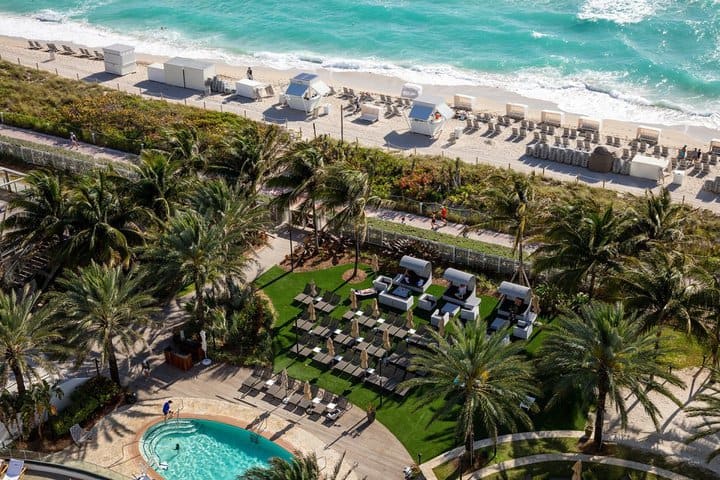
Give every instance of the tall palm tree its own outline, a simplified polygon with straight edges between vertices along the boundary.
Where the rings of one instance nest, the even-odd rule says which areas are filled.
[[[577,207],[563,208],[556,212],[547,232],[542,236],[543,244],[533,253],[534,267],[538,272],[549,272],[563,289],[572,291],[585,284],[590,299],[595,295],[597,278],[614,271],[618,271],[621,265],[621,240],[627,227],[627,220],[625,216],[617,213],[611,206],[602,211],[585,211]]]
[[[207,286],[221,287],[222,282],[235,281],[244,282],[244,271],[248,264],[246,255],[247,243],[242,229],[238,229],[232,224],[233,218],[226,217],[218,221],[206,217],[195,211],[179,212],[168,221],[167,229],[145,250],[145,259],[148,267],[161,282],[175,286],[176,291],[193,284],[195,291],[195,318],[201,326],[205,323],[206,312]]]
[[[128,267],[132,256],[132,247],[141,244],[144,240],[144,233],[139,224],[146,216],[146,211],[141,207],[132,203],[121,191],[120,180],[109,172],[98,170],[80,181],[72,197],[69,212],[70,234],[65,253],[66,258],[73,259],[78,263],[83,264],[89,259],[110,265],[120,264]]]
[[[181,168],[184,173],[202,171],[206,169],[212,152],[200,130],[190,127],[187,128],[183,127],[174,130],[168,133],[167,138],[171,159],[180,163]]]
[[[687,406],[685,409],[687,416],[693,418],[700,417],[702,421],[696,428],[696,432],[687,439],[685,443],[691,443],[709,437],[713,437],[720,432],[720,385],[717,380],[720,380],[720,371],[713,369],[708,383],[704,386],[704,390],[696,395],[693,400],[695,405]],[[720,447],[716,448],[707,456],[706,461],[709,463],[720,454]]]
[[[666,385],[682,386],[683,382],[670,372],[669,363],[655,347],[655,332],[653,328],[643,330],[642,325],[633,315],[627,315],[622,305],[592,304],[583,308],[578,315],[573,313],[559,319],[549,326],[549,333],[540,352],[541,369],[556,376],[555,393],[549,405],[557,404],[564,395],[579,389],[581,394],[596,407],[594,435],[595,448],[601,452],[603,444],[604,422],[608,402],[612,402],[619,413],[622,427],[627,427],[628,409],[628,393],[635,397],[658,429],[660,413],[650,397],[650,392],[656,392],[679,404]]]
[[[25,378],[41,378],[36,369],[41,368],[46,371],[55,372],[56,368],[53,362],[49,360],[48,355],[62,350],[58,343],[62,337],[59,322],[53,318],[53,306],[41,305],[39,293],[31,293],[27,285],[20,293],[13,292],[7,293],[0,291],[0,354],[3,360],[0,364],[0,385],[6,385],[9,372],[13,374],[19,395],[26,392]]]
[[[275,175],[278,166],[278,162],[290,144],[290,137],[284,130],[275,125],[251,125],[244,129],[225,144],[225,150],[224,154],[216,156],[211,165],[211,169],[215,170],[226,178],[233,184],[239,184],[245,187],[247,192],[254,194],[267,179]]]
[[[153,297],[141,290],[142,286],[142,278],[133,271],[125,272],[120,265],[113,267],[92,262],[88,266],[69,273],[58,281],[60,291],[54,295],[54,301],[59,311],[70,320],[73,333],[70,343],[77,347],[80,362],[93,350],[99,347],[102,364],[108,363],[111,378],[116,384],[121,385],[117,356],[119,350],[129,354],[136,342],[143,341],[141,329],[149,324],[152,314],[157,311]]]
[[[284,188],[288,190],[276,198],[275,202],[284,207],[300,199],[303,200],[300,206],[301,211],[305,212],[310,211],[312,215],[316,250],[319,249],[319,230],[317,210],[317,199],[325,169],[326,161],[323,146],[304,142],[295,147],[288,155],[278,174],[268,180],[268,186]]]
[[[489,225],[506,227],[514,236],[513,253],[518,253],[519,267],[516,273],[521,284],[530,285],[524,266],[524,249],[525,235],[528,219],[535,215],[534,208],[536,208],[532,184],[525,175],[517,174],[511,174],[503,186],[492,188],[485,192],[484,197],[487,202],[489,221],[466,227],[466,231],[472,231]],[[496,177],[495,181],[501,181],[501,177]]]
[[[379,197],[373,195],[368,174],[353,168],[347,164],[334,164],[328,168],[319,197],[323,202],[325,209],[333,215],[328,222],[338,228],[349,226],[353,228],[355,239],[355,256],[353,276],[357,275],[360,253],[360,246],[366,234],[367,228],[366,210],[368,206],[381,203]]]
[[[656,196],[652,191],[648,191],[634,215],[635,219],[629,233],[634,237],[631,242],[635,251],[649,250],[655,247],[676,247],[677,243],[685,241],[687,228],[691,219],[688,209],[684,205],[672,202],[668,188],[662,187],[660,193]]]
[[[673,324],[683,328],[689,333],[693,330],[699,331],[698,317],[694,310],[697,305],[697,293],[703,289],[700,281],[700,270],[689,263],[685,255],[656,250],[648,254],[633,266],[626,266],[625,271],[619,278],[619,289],[628,309],[635,312],[645,327],[656,327],[657,334],[656,349],[660,346],[661,327],[667,324]]]
[[[506,331],[501,331],[488,336],[486,323],[479,319],[463,326],[455,318],[451,323],[448,338],[443,337],[434,331],[429,331],[434,340],[427,350],[419,351],[411,360],[411,370],[426,371],[427,375],[403,382],[403,387],[426,386],[419,392],[423,399],[431,402],[443,397],[444,405],[437,415],[447,413],[459,405],[458,431],[462,436],[469,465],[474,465],[473,455],[476,423],[496,442],[499,430],[505,428],[515,431],[519,424],[532,429],[532,421],[520,406],[529,395],[537,395],[537,390],[534,386],[533,367],[520,353],[523,347],[520,343],[505,343]]]
[[[130,186],[130,190],[135,202],[152,212],[157,219],[164,222],[174,213],[177,205],[183,196],[188,186],[188,181],[181,164],[178,160],[171,159],[166,153],[159,150],[144,149],[140,156],[140,164],[134,167],[137,177]]]
[[[343,455],[330,472],[323,474],[316,457],[314,453],[304,454],[299,452],[290,461],[277,457],[270,458],[270,465],[267,467],[254,467],[248,470],[243,475],[238,476],[238,480],[344,480],[348,478],[354,469],[354,467],[350,468],[344,475],[340,475],[345,453]]]

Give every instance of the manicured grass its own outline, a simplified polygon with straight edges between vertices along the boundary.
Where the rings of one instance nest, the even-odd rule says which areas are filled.
[[[475,453],[492,459],[486,465],[502,463],[508,460],[546,453],[582,453],[576,438],[554,438],[512,442],[498,445],[497,454],[493,457],[493,447],[481,449]],[[625,459],[662,468],[700,480],[709,480],[717,477],[711,472],[702,468],[671,462],[661,455],[620,445],[610,445],[610,455],[616,458]],[[549,462],[515,469],[488,477],[494,479],[524,479],[526,474],[531,474],[533,479],[540,478],[545,479],[571,475],[573,462]],[[632,478],[645,479],[659,478],[654,475],[614,466],[583,463],[583,479],[602,479],[625,480],[630,473]],[[434,468],[438,480],[451,480],[459,477],[456,462],[451,461]]]
[[[409,235],[432,241],[467,249],[487,254],[510,258],[514,258],[512,249],[504,246],[484,242],[468,238],[460,237],[431,230],[423,229],[408,225],[384,220],[376,218],[368,218],[368,225],[377,228],[399,234]]]
[[[359,383],[354,383],[346,376],[340,377],[318,367],[309,360],[303,361],[287,353],[296,340],[296,333],[292,330],[294,318],[303,310],[293,302],[294,296],[301,292],[307,283],[313,279],[319,289],[333,291],[343,299],[343,304],[330,314],[334,318],[340,318],[349,307],[349,288],[364,288],[371,285],[372,275],[367,265],[360,266],[369,275],[366,280],[358,284],[343,283],[342,274],[353,265],[342,265],[319,271],[288,273],[277,267],[272,268],[255,281],[255,285],[266,293],[271,300],[278,314],[278,320],[275,326],[275,339],[274,343],[275,359],[274,369],[278,371],[287,368],[290,376],[302,380],[307,380],[323,388],[347,397],[357,408],[365,409],[371,404],[377,408],[377,420],[384,424],[402,443],[413,458],[417,458],[418,452],[426,460],[458,445],[455,435],[455,419],[453,413],[439,418],[433,418],[442,402],[441,398],[429,404],[421,402],[416,392],[411,392],[403,401],[393,396],[382,395],[382,408],[380,393]],[[576,413],[565,404],[556,412],[545,412],[535,415],[534,421],[537,429],[554,428],[584,428],[584,415]],[[481,315],[486,319],[494,310],[498,300],[494,297],[482,296]],[[416,327],[429,321],[429,313],[415,310]],[[434,295],[441,295],[444,290],[443,286],[433,285],[427,291]]]

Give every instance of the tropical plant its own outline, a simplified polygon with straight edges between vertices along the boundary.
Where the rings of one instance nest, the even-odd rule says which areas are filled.
[[[612,206],[600,211],[586,211],[583,207],[571,206],[561,208],[554,213],[547,232],[541,236],[542,244],[533,254],[534,267],[537,272],[547,272],[558,285],[571,292],[577,291],[580,286],[584,285],[591,300],[595,294],[597,280],[610,272],[619,271],[622,264],[621,249],[621,240],[627,227],[626,216],[616,213]]]
[[[248,470],[243,475],[238,476],[238,480],[346,480],[354,470],[354,466],[341,475],[341,471],[345,453],[341,457],[329,473],[323,474],[320,466],[314,453],[304,454],[299,452],[290,461],[277,457],[270,458],[270,465],[267,467],[254,467]]]
[[[367,230],[366,210],[368,206],[382,203],[379,198],[371,194],[371,186],[368,174],[353,168],[346,164],[334,164],[327,169],[327,174],[320,195],[326,210],[332,214],[329,223],[339,229],[346,226],[352,226],[355,242],[355,256],[353,277],[357,274],[360,255],[360,245],[364,240]]]
[[[79,362],[83,361],[93,349],[99,348],[101,362],[109,365],[111,379],[121,386],[117,357],[118,349],[128,355],[137,341],[144,342],[141,329],[149,325],[152,314],[157,311],[153,297],[141,289],[143,279],[132,270],[126,273],[121,266],[112,267],[91,262],[88,266],[80,269],[76,272],[69,272],[57,282],[61,290],[54,295],[53,300],[60,312],[70,321],[73,334],[70,341],[77,349]]]
[[[132,197],[135,202],[149,211],[161,222],[166,221],[175,211],[177,205],[184,196],[189,183],[183,171],[181,163],[168,157],[166,153],[159,150],[144,149],[140,156],[140,164],[133,167],[138,177],[132,181],[130,188]]]
[[[663,186],[657,196],[649,189],[639,207],[633,213],[634,220],[629,232],[633,237],[630,242],[634,252],[645,250],[650,250],[654,247],[675,247],[686,239],[686,231],[692,217],[685,206],[672,201],[669,190]]]
[[[49,372],[56,372],[55,364],[49,358],[49,354],[65,350],[57,344],[61,337],[59,322],[53,318],[53,306],[41,305],[39,292],[32,293],[27,285],[21,292],[7,293],[0,291],[0,350],[3,360],[0,364],[0,385],[6,386],[9,372],[13,374],[19,395],[26,392],[25,378],[41,378],[36,369],[40,368]]]
[[[532,365],[519,354],[524,347],[519,343],[507,343],[505,339],[508,331],[500,331],[488,336],[486,323],[479,319],[463,326],[455,318],[448,326],[449,335],[447,339],[431,329],[432,340],[427,350],[420,351],[412,357],[410,369],[424,371],[426,375],[417,377],[402,383],[400,388],[420,386],[424,388],[419,391],[421,398],[430,402],[443,398],[443,407],[437,411],[435,418],[454,411],[459,405],[460,412],[451,414],[458,419],[458,433],[462,437],[469,466],[474,464],[473,456],[475,436],[475,427],[478,422],[485,434],[496,441],[500,429],[516,430],[518,425],[532,428],[532,422],[521,406],[530,395],[538,395],[534,382]]]
[[[311,212],[313,221],[315,248],[319,251],[319,245],[317,205],[317,198],[324,173],[326,163],[323,146],[311,143],[300,143],[293,148],[284,161],[280,171],[267,182],[268,186],[284,188],[285,192],[277,196],[274,202],[285,207],[297,201],[302,200],[299,206],[301,213]]]
[[[701,392],[697,393],[693,401],[695,405],[690,405],[684,408],[688,417],[693,418],[701,417],[701,422],[695,427],[697,431],[687,439],[685,443],[691,443],[709,437],[713,437],[720,432],[720,382],[720,372],[716,369],[712,369],[707,383]],[[709,463],[720,454],[720,447],[717,447],[708,454],[706,461]]]
[[[548,335],[539,355],[541,369],[556,378],[553,397],[547,407],[551,407],[560,402],[566,394],[579,390],[584,399],[596,407],[594,433],[595,448],[600,452],[603,446],[604,424],[608,403],[612,402],[619,415],[622,428],[626,428],[628,419],[628,399],[634,397],[658,428],[660,413],[650,394],[655,392],[680,404],[669,389],[668,385],[683,386],[683,382],[675,375],[671,373],[670,364],[655,347],[655,328],[647,329],[632,315],[627,315],[623,306],[595,303],[582,308],[579,314],[571,313],[556,320],[548,328]]]
[[[182,170],[186,173],[205,170],[208,166],[209,160],[212,154],[212,150],[204,136],[199,130],[193,127],[175,129],[166,135],[170,148],[170,156],[172,161],[176,161],[180,163]]]
[[[487,208],[488,220],[474,225],[470,225],[465,228],[465,232],[473,231],[490,226],[508,231],[514,236],[513,253],[518,255],[519,265],[516,274],[519,278],[519,282],[524,285],[529,285],[529,280],[525,271],[524,260],[524,247],[526,227],[529,220],[538,214],[532,186],[532,179],[520,174],[514,173],[505,178],[496,177],[495,181],[501,183],[505,179],[505,184],[486,191],[484,197]]]
[[[36,424],[40,441],[44,438],[43,431],[43,427],[46,422],[46,418],[54,412],[54,408],[52,404],[52,398],[62,399],[64,392],[56,385],[51,385],[45,380],[41,380],[39,383],[33,384],[29,390],[24,396],[21,409],[21,414],[23,418],[23,425],[31,425]]]

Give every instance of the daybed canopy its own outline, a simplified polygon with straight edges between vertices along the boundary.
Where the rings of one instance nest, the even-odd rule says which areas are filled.
[[[476,280],[474,275],[452,268],[447,268],[443,274],[443,278],[447,280],[454,285],[466,285],[468,291],[474,291],[475,285]]]
[[[720,154],[720,139],[712,139],[710,142],[710,153],[716,154]]]
[[[433,137],[442,130],[442,128],[446,121],[454,116],[454,111],[441,98],[425,96],[414,100],[412,107],[408,116],[411,131]]]
[[[413,272],[419,276],[423,278],[427,278],[431,277],[432,273],[432,267],[431,262],[406,255],[401,258],[399,263],[400,267],[407,269]]]
[[[419,85],[412,83],[405,83],[402,88],[401,93],[401,97],[405,98],[414,99],[419,97],[422,95],[423,87]]]
[[[541,122],[548,125],[552,125],[556,127],[561,127],[564,121],[564,113],[559,111],[547,110],[541,110]]]
[[[642,141],[649,142],[655,144],[659,142],[660,137],[662,129],[640,125],[636,131],[636,139]]]
[[[330,92],[330,88],[315,74],[305,73],[301,73],[293,77],[285,93],[285,98],[289,107],[298,110],[304,111],[308,113],[317,107],[323,96]]]
[[[669,164],[669,160],[666,158],[658,158],[642,155],[635,155],[630,163],[630,176],[658,181],[663,178],[664,172],[667,168]]]
[[[239,96],[245,97],[253,99],[257,99],[268,96],[272,96],[268,90],[269,85],[255,80],[247,79],[241,79],[236,82],[236,94]]]
[[[499,293],[511,299],[521,299],[528,304],[531,300],[532,294],[532,290],[528,287],[506,281],[502,281],[498,289]]]

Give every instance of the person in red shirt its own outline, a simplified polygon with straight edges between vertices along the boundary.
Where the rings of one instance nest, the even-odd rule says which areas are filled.
[[[440,215],[444,225],[445,227],[447,224],[447,214],[448,212],[446,206],[442,206],[440,213]]]

